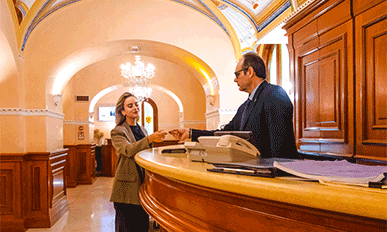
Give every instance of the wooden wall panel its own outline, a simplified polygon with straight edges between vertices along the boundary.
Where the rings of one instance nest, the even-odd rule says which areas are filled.
[[[76,145],[64,145],[64,148],[68,148],[68,164],[66,172],[66,178],[67,188],[73,188],[77,186],[80,173],[79,162],[79,157],[77,156],[77,152]]]
[[[296,122],[296,139],[300,149],[319,152],[320,150],[320,146],[318,140],[320,136],[320,131],[318,130],[319,112],[319,102],[318,93],[319,95],[318,70],[318,39],[314,37],[314,39],[303,44],[296,48],[295,52],[296,60],[295,65],[296,63],[295,75],[299,84],[296,88],[295,94],[299,96],[295,104],[296,115],[298,115]]]
[[[321,35],[320,34],[319,54],[321,62],[320,69],[320,82],[322,85],[320,95],[320,117],[324,117],[320,120],[321,139],[321,152],[326,153],[326,152],[352,155],[354,152],[354,126],[349,126],[354,124],[354,114],[353,87],[354,83],[353,78],[354,73],[353,68],[353,21],[351,20]],[[338,151],[336,147],[330,146],[334,144],[341,147]],[[328,112],[326,107],[332,107]]]
[[[387,2],[384,2],[359,15],[355,18],[356,38],[356,57],[358,57],[356,64],[356,87],[358,94],[356,96],[357,108],[356,113],[356,126],[358,130],[356,142],[356,147],[357,157],[366,157],[387,160],[387,70],[386,66],[387,62],[387,50],[386,46],[387,42]]]
[[[0,157],[0,231],[25,231],[23,216],[22,191],[22,156],[15,154],[1,154]]]
[[[24,185],[24,195],[27,199],[27,204],[25,210],[25,214],[24,218],[25,222],[25,226],[28,228],[46,228],[50,227],[49,209],[50,205],[50,198],[49,192],[51,181],[50,183],[49,178],[48,157],[49,153],[45,154],[34,154],[28,155],[25,163],[26,171],[26,182]]]
[[[364,11],[368,10],[373,7],[383,2],[385,2],[385,0],[355,0],[357,1],[352,1],[353,7],[353,11],[355,16],[359,15],[359,14],[364,12]]]
[[[96,171],[95,148],[95,144],[88,144],[84,145],[77,145],[77,154],[79,161],[79,167],[80,167],[79,171],[79,175],[78,184],[92,184],[96,179]]]
[[[102,170],[101,175],[103,176],[114,177],[115,175],[117,159],[117,157],[115,149],[112,145],[111,139],[108,139],[108,144],[102,146]]]
[[[295,66],[294,70],[296,99],[295,106],[296,124],[295,128],[296,138],[299,149],[306,152],[327,153],[348,156],[352,155],[354,151],[353,125],[354,119],[352,98],[353,94],[353,23],[350,12],[350,1],[328,1],[332,8],[310,13],[318,15],[314,20],[298,28],[289,28],[290,31],[295,31],[290,42],[294,48],[295,54]]]
[[[23,195],[25,199],[24,206],[24,224],[26,228],[49,228],[62,216],[68,211],[68,207],[66,193],[66,185],[65,172],[67,168],[67,148],[49,153],[30,153],[25,155],[25,159],[23,163],[25,175],[23,177]]]
[[[58,153],[51,153],[49,158],[50,162],[50,179],[52,184],[50,186],[50,211],[51,225],[60,219],[63,214],[68,211],[67,196],[66,198],[67,193],[66,182],[66,176],[65,174],[68,167],[67,166],[68,153],[60,152]]]
[[[15,179],[15,183],[19,182],[14,178],[17,178],[18,173],[15,173],[15,164],[2,164],[0,176],[0,209],[1,215],[10,215],[14,214],[17,209],[15,201],[17,196],[15,193],[17,190],[13,184],[13,183]],[[14,215],[17,216],[19,215]]]

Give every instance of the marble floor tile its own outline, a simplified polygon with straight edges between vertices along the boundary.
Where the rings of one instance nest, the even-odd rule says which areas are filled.
[[[104,177],[98,177],[96,181],[91,185],[79,185],[75,188],[67,188],[67,196],[69,207],[69,211],[63,216],[50,228],[32,228],[27,230],[27,232],[95,232],[114,232],[114,221],[115,211],[112,202],[109,201],[114,178]],[[152,227],[150,231],[156,231]]]

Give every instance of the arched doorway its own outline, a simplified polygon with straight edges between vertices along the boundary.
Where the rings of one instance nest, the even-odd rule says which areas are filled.
[[[147,99],[140,103],[140,117],[139,124],[144,127],[145,127],[148,133],[148,134],[152,134],[154,132],[158,130],[158,109],[156,104],[152,99],[148,98]]]

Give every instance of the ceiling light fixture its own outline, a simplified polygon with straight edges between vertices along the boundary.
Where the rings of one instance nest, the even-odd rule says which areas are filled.
[[[129,62],[125,64],[121,64],[121,75],[127,79],[127,81],[131,86],[130,90],[131,90],[133,94],[137,97],[140,102],[150,97],[151,92],[151,88],[148,87],[148,84],[155,75],[155,66],[149,63],[146,67],[141,60],[141,56],[136,54],[134,65]]]

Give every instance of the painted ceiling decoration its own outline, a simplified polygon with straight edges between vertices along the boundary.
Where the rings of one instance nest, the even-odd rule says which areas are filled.
[[[222,28],[233,43],[240,42],[236,47],[234,43],[234,48],[241,48],[241,53],[252,51],[256,51],[258,44],[258,40],[279,24],[278,20],[286,17],[291,14],[291,0],[169,0],[193,9],[199,12],[212,20]],[[23,13],[23,20],[20,26],[21,32],[19,35],[19,42],[21,51],[24,51],[28,38],[36,26],[49,15],[62,8],[82,0],[18,0],[14,6]]]

